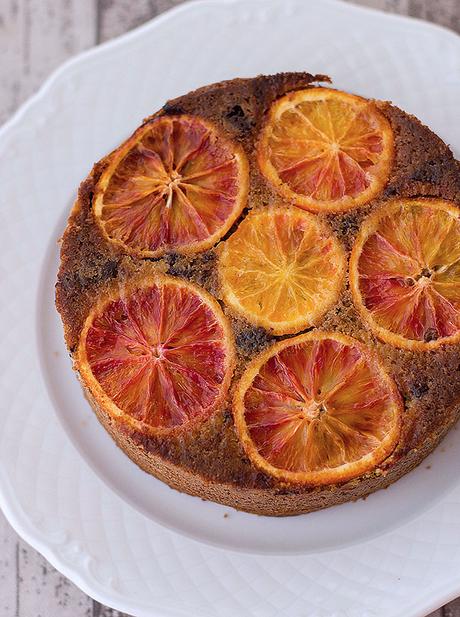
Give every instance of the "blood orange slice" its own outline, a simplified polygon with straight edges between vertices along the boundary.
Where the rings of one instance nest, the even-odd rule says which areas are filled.
[[[290,483],[321,485],[347,481],[372,470],[391,454],[399,439],[402,404],[395,385],[375,356],[363,345],[351,338],[337,333],[315,331],[279,342],[260,355],[251,363],[242,377],[234,397],[234,414],[236,427],[246,453],[256,466],[272,476]]]
[[[388,121],[372,102],[357,96],[325,88],[312,88],[290,93],[275,102],[270,110],[258,144],[258,160],[261,171],[279,193],[301,207],[316,212],[327,211],[332,212],[345,211],[369,202],[381,191],[388,179],[393,159],[393,133]]]
[[[219,266],[222,294],[226,304],[243,316],[251,323],[265,328],[277,335],[294,333],[313,324],[336,302],[342,286],[346,262],[343,249],[328,227],[315,216],[296,208],[280,208],[257,211],[249,214],[227,241],[222,244]]]
[[[364,319],[380,339],[398,347],[419,350],[434,349],[445,343],[455,343],[460,341],[460,210],[449,202],[438,200],[397,200],[389,203],[368,218],[364,223],[353,248],[350,264],[350,282],[354,300]]]
[[[76,362],[80,376],[99,406],[114,417],[143,431],[157,431],[182,427],[210,416],[224,398],[228,389],[234,364],[234,354],[231,330],[217,302],[209,294],[189,283],[159,274],[139,282],[133,281],[100,299],[89,315],[82,331]]]
[[[230,141],[215,126],[197,117],[183,115],[158,117],[144,125],[112,154],[109,165],[98,181],[94,205],[94,213],[105,235],[128,252],[147,257],[156,257],[168,251],[191,253],[201,251],[211,246],[227,232],[246,204],[248,185],[248,164],[244,153],[240,146]]]

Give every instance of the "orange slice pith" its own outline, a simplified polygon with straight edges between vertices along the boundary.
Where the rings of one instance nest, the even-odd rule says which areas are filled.
[[[354,245],[350,262],[350,283],[354,300],[364,320],[381,339],[397,347],[423,351],[436,348],[445,343],[455,343],[460,341],[460,210],[449,202],[434,199],[410,200],[396,200],[386,204],[365,221]]]
[[[316,212],[336,212],[348,210],[367,203],[379,193],[387,182],[392,165],[394,145],[393,133],[388,121],[372,102],[354,95],[326,88],[312,88],[290,93],[274,103],[270,109],[266,123],[261,133],[257,149],[258,160],[261,171],[279,193],[301,207]]]
[[[322,485],[346,481],[372,470],[391,454],[399,438],[402,404],[396,387],[375,356],[366,347],[350,337],[338,333],[314,331],[276,344],[255,358],[242,377],[234,398],[234,414],[236,427],[246,453],[256,466],[277,479],[296,484]]]
[[[294,333],[312,325],[336,302],[342,286],[346,262],[343,249],[328,227],[311,214],[296,208],[275,208],[253,212],[248,215],[235,232],[222,245],[219,261],[219,272],[223,297],[227,305],[246,318],[249,322],[267,329],[277,335]]]
[[[143,126],[129,139],[113,153],[110,163],[99,179],[94,202],[94,214],[107,238],[131,253],[147,257],[158,257],[168,251],[190,253],[206,250],[227,232],[246,204],[248,185],[248,164],[243,150],[223,135],[212,124],[197,117],[182,115],[157,117]]]
[[[110,414],[140,430],[154,432],[189,425],[197,420],[208,418],[226,396],[234,365],[234,352],[231,330],[218,304],[208,293],[189,283],[163,275],[157,275],[139,282],[132,282],[101,299],[89,314],[81,335],[77,358],[77,367],[82,379],[100,406]]]

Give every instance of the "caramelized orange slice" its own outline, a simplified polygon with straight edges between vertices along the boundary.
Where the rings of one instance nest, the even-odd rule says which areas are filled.
[[[235,232],[222,245],[219,262],[219,270],[222,294],[226,304],[243,316],[252,324],[263,327],[277,335],[297,332],[315,323],[337,300],[342,286],[346,263],[343,249],[328,227],[315,216],[296,208],[275,208],[256,211],[248,215]]]
[[[234,364],[234,350],[230,328],[217,302],[207,293],[195,286],[178,279],[159,275],[138,282],[133,281],[100,299],[96,306],[92,308],[82,331],[76,362],[81,377],[99,406],[114,417],[142,431],[156,431],[187,426],[194,422],[209,417],[223,400],[228,390]]]
[[[321,485],[346,481],[371,471],[392,453],[399,439],[402,404],[395,385],[375,356],[363,345],[351,338],[337,333],[313,331],[278,343],[255,358],[241,378],[234,400],[234,418],[239,437],[247,455],[258,468],[277,479],[291,483]]]
[[[272,105],[258,143],[258,160],[261,171],[274,187],[276,191],[302,208],[316,212],[336,212],[348,210],[367,203],[379,193],[387,182],[393,161],[393,134],[389,123],[373,102],[351,94],[325,88],[312,88],[287,94]]]
[[[94,213],[106,237],[123,248],[127,252],[147,257],[157,257],[168,251],[183,253],[198,252],[210,247],[228,231],[246,204],[248,185],[248,163],[240,146],[232,142],[214,126],[201,118],[182,115],[157,117],[141,127],[111,155],[110,162],[98,181],[94,204]]]
[[[364,319],[379,338],[397,347],[419,350],[434,349],[445,343],[460,342],[460,210],[449,202],[432,199],[420,200],[397,200],[389,203],[368,218],[364,223],[353,248],[350,264],[350,282],[354,300]]]

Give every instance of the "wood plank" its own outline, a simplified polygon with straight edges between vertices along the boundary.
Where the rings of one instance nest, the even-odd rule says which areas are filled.
[[[104,606],[94,601],[93,602],[93,610],[92,617],[131,617],[126,614]]]
[[[99,43],[119,35],[143,23],[164,11],[179,4],[184,0],[139,0],[134,3],[130,0],[98,0],[98,17],[97,38]],[[460,9],[458,0],[444,0],[434,3],[430,0],[344,0],[353,3],[378,9],[422,18],[460,31]]]
[[[98,0],[98,23],[97,34],[98,42],[102,42],[132,29],[137,26],[142,24],[168,9],[180,4],[185,0],[138,0],[134,2],[131,0]]]
[[[394,12],[405,15],[409,14],[409,10],[408,6],[409,0],[345,0],[343,1],[366,6],[372,8],[381,10],[389,12]]]
[[[93,601],[82,592],[62,575],[49,565],[47,561],[38,553],[21,540],[19,540],[18,555],[18,606],[17,617],[93,617]]]
[[[433,0],[345,0],[357,4],[404,15],[408,15],[433,22],[460,32],[460,4],[458,0],[443,0],[434,2]]]
[[[26,98],[36,89],[53,68],[72,55],[91,46],[96,42],[107,40],[143,23],[166,9],[179,4],[181,0],[63,0],[3,0],[0,4],[0,37],[3,61],[0,65],[0,123]],[[0,513],[0,616],[6,617],[126,617],[125,615],[91,600],[57,572],[39,555],[19,539]],[[460,30],[460,3],[455,0],[352,0],[356,3],[426,19]],[[428,617],[460,617],[460,599],[433,613]]]
[[[57,2],[53,0],[1,0],[0,5],[0,35],[2,58],[0,65],[0,123],[6,120],[16,108],[38,88],[51,71],[71,56],[95,44],[96,40],[96,8],[94,0],[68,0]]]
[[[443,617],[460,617],[460,598],[459,598],[446,605],[443,610],[444,610]]]
[[[0,616],[5,617],[128,617],[129,616],[104,606],[88,597],[69,581],[48,564],[46,560],[18,537],[0,511]]]
[[[408,13],[413,16],[428,20],[460,32],[460,6],[458,0],[444,0],[441,2],[434,2],[431,0],[409,0]]]
[[[135,27],[167,9],[180,4],[182,0],[139,0],[134,3],[129,0],[68,0],[56,3],[52,0],[4,0],[0,5],[0,39],[4,48],[3,61],[0,65],[0,123],[5,120],[23,100],[33,93],[51,71],[70,56],[93,45],[97,41],[104,41]],[[364,5],[400,13],[406,13],[452,27],[460,31],[460,12],[457,0],[445,0],[434,4],[428,0],[354,0]]]
[[[18,590],[17,585],[17,553],[18,543],[16,535],[11,528],[0,510],[0,615],[8,617],[14,617],[17,611],[17,594]]]

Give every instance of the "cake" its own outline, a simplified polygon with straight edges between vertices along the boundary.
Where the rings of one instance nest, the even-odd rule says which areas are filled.
[[[110,154],[97,163],[80,187],[62,239],[55,299],[74,369],[98,418],[117,444],[139,467],[180,491],[252,513],[281,516],[305,513],[366,496],[388,486],[419,464],[438,444],[457,419],[460,407],[460,168],[447,145],[417,119],[386,101],[370,100],[330,88],[328,77],[301,72],[217,82],[168,102]]]

